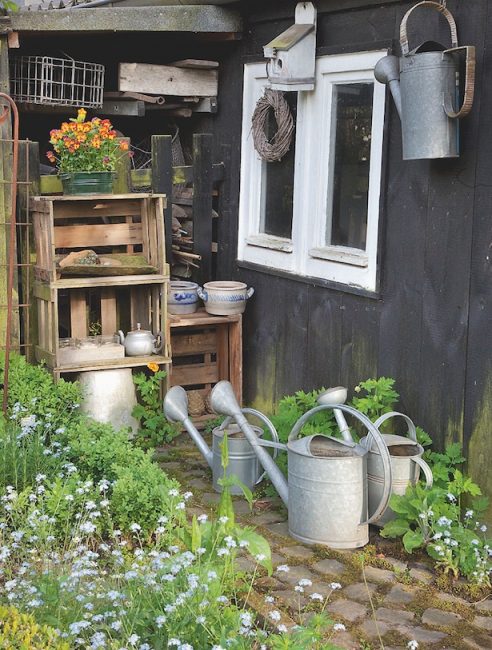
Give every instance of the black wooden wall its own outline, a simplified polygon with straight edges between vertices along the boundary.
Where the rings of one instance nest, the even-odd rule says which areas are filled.
[[[245,36],[222,61],[220,83],[220,112],[215,121],[217,146],[226,145],[231,148],[230,179],[219,231],[218,279],[239,278],[257,289],[245,315],[244,360],[246,401],[268,411],[284,395],[302,389],[342,384],[351,387],[366,377],[383,375],[395,377],[402,398],[400,408],[426,429],[441,448],[447,441],[463,441],[472,474],[492,497],[492,363],[491,359],[492,307],[491,217],[492,196],[492,4],[486,0],[448,0],[447,4],[457,20],[460,44],[474,44],[477,49],[477,83],[474,110],[462,124],[462,155],[458,160],[402,162],[400,126],[392,101],[388,99],[381,209],[380,266],[381,278],[379,295],[369,297],[236,264],[243,63],[262,59],[262,46],[293,22],[294,2],[255,1],[242,3],[249,21]],[[401,18],[413,2],[356,0],[318,0],[318,54],[374,49],[396,44]],[[424,10],[425,17],[416,20],[416,44],[427,39],[446,41],[444,25]]]

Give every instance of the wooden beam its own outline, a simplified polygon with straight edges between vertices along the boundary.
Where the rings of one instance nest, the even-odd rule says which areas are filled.
[[[197,281],[202,284],[212,279],[212,256],[211,252],[212,242],[212,201],[213,179],[213,136],[209,134],[194,134],[193,141],[194,188],[193,193],[193,230],[194,252],[201,255],[200,269],[196,273]]]
[[[174,66],[128,62],[124,62],[119,64],[119,90],[159,95],[186,96],[192,95],[199,97],[216,96],[218,87],[218,75],[217,70],[200,70],[174,67]]]
[[[3,31],[14,30],[21,33],[32,32],[86,32],[93,33],[104,32],[108,33],[121,32],[181,32],[204,33],[234,33],[242,31],[242,19],[238,11],[213,5],[180,5],[182,6],[114,7],[83,8],[66,10],[20,11],[0,20],[0,27]]]
[[[153,135],[151,139],[152,172],[152,192],[166,195],[168,199],[164,213],[166,252],[166,263],[171,263],[172,247],[172,188],[173,182],[172,151],[172,136],[166,135]]]

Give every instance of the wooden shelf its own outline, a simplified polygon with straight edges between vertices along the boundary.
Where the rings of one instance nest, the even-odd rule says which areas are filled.
[[[54,372],[59,373],[68,373],[95,370],[106,370],[113,369],[132,368],[142,366],[146,366],[150,363],[155,363],[159,365],[167,365],[171,363],[171,358],[159,355],[151,355],[140,357],[127,357],[111,360],[106,360],[98,364],[94,362],[83,364],[77,364],[63,365],[53,368]]]
[[[49,201],[65,202],[82,201],[124,200],[133,199],[158,198],[166,198],[165,194],[142,193],[115,194],[94,194],[72,195],[50,195],[36,196],[31,198],[31,209],[36,209],[34,205],[38,202]]]
[[[172,314],[168,314],[171,329],[172,328],[206,325],[216,325],[241,322],[242,318],[242,314],[237,314],[226,316],[218,316],[209,314],[202,308],[191,314],[178,315]]]
[[[169,276],[165,275],[156,274],[154,275],[139,275],[119,276],[69,278],[56,280],[48,284],[53,288],[60,289],[82,288],[105,287],[110,287],[155,284],[161,284],[169,280]]]

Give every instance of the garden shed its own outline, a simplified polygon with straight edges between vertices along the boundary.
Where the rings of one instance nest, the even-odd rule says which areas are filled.
[[[365,377],[394,376],[402,401],[400,406],[442,447],[449,441],[462,441],[472,475],[492,494],[489,457],[491,449],[491,361],[487,335],[490,329],[489,264],[490,233],[488,163],[489,112],[487,108],[487,46],[492,17],[486,0],[448,0],[447,5],[457,21],[460,44],[474,44],[477,57],[475,100],[471,113],[461,124],[461,156],[446,160],[402,160],[401,125],[389,92],[372,80],[375,62],[388,52],[397,53],[400,20],[413,3],[396,0],[319,0],[316,4],[316,73],[314,90],[286,93],[296,126],[289,154],[280,163],[260,163],[251,138],[251,115],[268,77],[263,47],[293,25],[296,2],[244,2],[183,5],[168,2],[136,8],[131,1],[56,9],[33,6],[3,19],[5,62],[7,40],[32,54],[68,52],[70,57],[105,62],[111,79],[123,59],[156,64],[182,59],[205,58],[220,62],[217,113],[192,113],[190,132],[213,132],[215,162],[227,161],[226,181],[221,192],[221,217],[216,233],[215,277],[241,280],[257,289],[244,320],[244,401],[270,411],[282,396],[298,390],[340,384],[352,387]],[[330,179],[328,160],[336,131],[348,134],[355,116],[361,120],[363,133],[339,159],[347,181]],[[430,39],[448,44],[447,25],[440,16],[422,12],[411,19],[410,33],[415,45]],[[163,112],[155,110],[140,118],[119,116],[121,131],[133,137],[161,132]],[[21,136],[40,141],[53,125],[53,114],[25,113]],[[326,90],[335,84],[349,89],[341,99],[342,113],[327,124]],[[313,237],[330,211],[334,250],[320,250]],[[352,216],[345,224],[340,206],[344,204]],[[332,213],[335,200],[339,215]]]

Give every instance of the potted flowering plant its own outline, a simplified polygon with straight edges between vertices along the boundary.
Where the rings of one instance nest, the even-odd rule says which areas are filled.
[[[118,142],[116,138],[116,134],[110,121],[96,117],[86,122],[86,111],[81,108],[78,112],[77,117],[63,123],[60,128],[51,130],[50,135],[50,142],[53,146],[53,151],[47,151],[49,161],[57,165],[65,194],[112,193],[112,182],[117,160],[121,152],[128,152],[128,143],[124,141]]]

